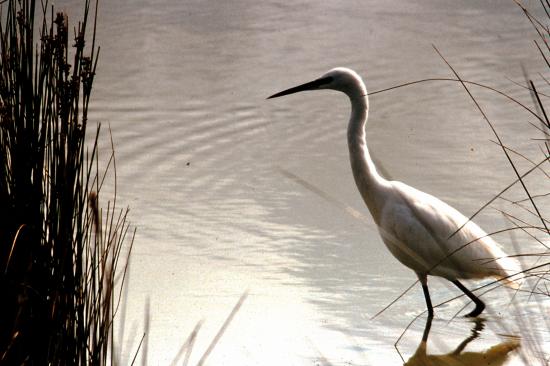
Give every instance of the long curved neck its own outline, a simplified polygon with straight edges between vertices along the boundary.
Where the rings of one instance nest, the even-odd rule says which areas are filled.
[[[350,120],[348,126],[347,135],[351,166],[357,187],[369,209],[376,220],[376,214],[379,210],[379,202],[376,201],[381,197],[373,192],[380,189],[385,181],[378,173],[370,155],[367,147],[365,130],[368,116],[368,101],[367,96],[349,96],[351,102],[352,108]]]

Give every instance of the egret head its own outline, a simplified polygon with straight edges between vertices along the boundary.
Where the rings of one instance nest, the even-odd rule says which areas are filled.
[[[266,98],[269,99],[278,97],[303,91],[326,89],[330,89],[340,91],[346,94],[351,98],[356,97],[361,97],[366,95],[366,89],[359,75],[354,71],[348,68],[338,67],[329,71],[317,79],[309,82],[283,91]]]

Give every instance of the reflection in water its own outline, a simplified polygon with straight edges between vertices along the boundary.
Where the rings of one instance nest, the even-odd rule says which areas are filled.
[[[427,352],[427,342],[432,322],[432,318],[428,317],[421,342],[413,356],[405,363],[405,366],[411,366],[415,365],[422,366],[432,366],[443,365],[448,366],[461,365],[478,366],[482,365],[486,366],[490,365],[493,366],[504,365],[508,359],[510,352],[520,347],[519,340],[512,340],[500,343],[484,351],[478,352],[463,352],[467,345],[478,337],[484,326],[484,320],[480,319],[476,319],[470,335],[459,344],[454,351],[446,354],[436,355],[429,355]]]

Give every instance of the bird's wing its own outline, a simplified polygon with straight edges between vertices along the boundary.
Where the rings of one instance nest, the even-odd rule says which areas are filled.
[[[395,200],[390,206],[394,207],[381,217],[391,224],[381,224],[382,228],[388,230],[395,243],[406,248],[425,261],[429,273],[448,278],[474,278],[490,276],[506,277],[509,273],[503,264],[507,265],[512,270],[518,270],[519,266],[515,260],[509,259],[496,242],[492,239],[478,226],[455,209],[435,197],[420,191],[400,182],[392,182],[393,188],[397,194]],[[464,226],[457,232],[462,225]]]

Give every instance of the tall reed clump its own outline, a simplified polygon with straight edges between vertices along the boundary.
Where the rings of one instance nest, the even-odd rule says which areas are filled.
[[[537,258],[526,270],[526,274],[534,279],[526,290],[530,292],[530,296],[535,296],[543,301],[538,303],[541,316],[540,323],[526,321],[520,322],[523,330],[525,340],[524,355],[523,359],[527,360],[534,356],[538,364],[548,365],[548,353],[546,336],[537,333],[541,328],[550,333],[550,325],[543,302],[547,302],[550,297],[549,283],[550,265],[548,258],[550,251],[550,223],[548,199],[550,198],[549,186],[550,176],[548,169],[550,161],[550,122],[548,104],[549,95],[539,91],[550,87],[550,80],[540,72],[533,80],[526,75],[526,83],[534,105],[532,111],[538,120],[531,124],[539,136],[531,140],[542,154],[542,160],[531,163],[538,169],[532,169],[520,179],[525,195],[523,199],[513,202],[513,204],[530,214],[531,220],[526,222],[518,219],[512,215],[508,215],[510,221],[517,227],[526,227],[533,230],[529,233],[530,237],[542,247],[540,252],[527,254],[527,256]],[[519,0],[515,0],[533,27],[535,33],[534,45],[537,49],[546,70],[550,72],[550,2],[546,0],[540,0],[540,6],[545,10],[541,18],[535,17]],[[528,174],[539,186],[534,188],[526,182]]]
[[[549,253],[550,235],[550,224],[547,201],[550,196],[550,192],[544,191],[550,178],[548,171],[550,159],[550,120],[547,108],[548,94],[543,93],[538,90],[550,87],[550,80],[541,73],[534,80],[526,74],[526,88],[530,93],[534,107],[529,109],[531,113],[537,120],[530,123],[534,130],[540,137],[532,138],[532,141],[541,153],[542,159],[536,161],[530,160],[522,154],[503,145],[503,151],[517,156],[533,165],[526,173],[520,174],[516,166],[506,153],[522,189],[524,195],[523,199],[513,201],[509,200],[515,207],[529,213],[530,221],[522,220],[511,214],[505,213],[506,218],[517,228],[529,233],[529,237],[542,246],[543,252],[526,255],[532,257],[539,257],[535,264],[526,270],[527,275],[536,279],[530,291],[534,294],[549,296],[548,285],[549,263],[547,259]],[[515,0],[533,27],[538,38],[533,41],[547,70],[550,70],[550,1],[542,0],[540,2],[546,16],[542,19],[537,18],[517,0]],[[530,184],[526,179],[532,178]],[[533,189],[533,182],[537,184]]]
[[[538,145],[544,156],[546,162],[550,162],[550,119],[546,106],[549,96],[539,92],[532,79],[528,78],[527,82],[529,90],[535,106],[534,111],[539,117],[539,124],[531,124],[542,134],[542,138],[533,139],[533,142]],[[546,16],[542,21],[534,17],[519,1],[517,3],[533,26],[538,38],[533,41],[540,54],[541,58],[546,65],[548,71],[550,71],[550,3],[548,0],[541,0],[540,3]],[[539,209],[536,203],[536,199],[545,198],[549,193],[544,194],[534,197],[525,187],[527,198],[541,223],[544,228],[543,232],[546,234],[546,240],[550,235],[549,228],[547,224],[548,220],[544,217],[544,211]],[[540,78],[538,83],[543,83],[543,86],[550,86],[550,80],[539,73]],[[547,173],[544,178],[549,178]]]
[[[547,87],[550,86],[550,81],[541,74],[539,76],[535,82],[531,78],[526,76],[527,87],[531,95],[535,107],[531,110],[538,120],[531,124],[542,137],[532,139],[542,153],[543,159],[540,163],[541,167],[536,170],[531,170],[529,174],[538,171],[543,173],[541,176],[544,181],[550,178],[546,170],[550,161],[550,118],[545,104],[550,97],[546,94],[539,92],[537,84]],[[516,0],[516,2],[532,25],[539,39],[534,39],[534,44],[540,53],[541,59],[545,62],[546,70],[550,71],[550,2],[546,0],[540,2],[546,16],[542,21],[533,16],[520,2]],[[544,210],[545,205],[544,201],[550,193],[548,192],[540,193],[542,192],[531,193],[529,188],[525,182],[523,177],[518,177],[523,188],[526,196],[523,201],[528,207],[533,216],[537,218],[538,223],[531,226],[538,227],[540,232],[544,234],[542,238],[542,243],[547,242],[550,237],[550,225],[547,217],[543,217],[549,212]]]
[[[91,144],[86,142],[87,116],[99,49],[95,45],[95,20],[98,6],[95,2],[95,15],[89,17],[90,0],[85,0],[83,20],[73,29],[69,28],[67,14],[56,12],[46,1],[22,0],[7,0],[1,4],[0,27],[0,286],[2,309],[0,313],[0,363],[18,365],[102,365],[110,363],[113,356],[113,319],[120,296],[116,297],[115,275],[128,230],[126,219],[127,210],[119,210],[111,203],[103,213],[98,204],[99,189],[105,176],[99,173],[97,152],[99,128]],[[91,47],[86,47],[85,40],[90,17],[93,22]]]

